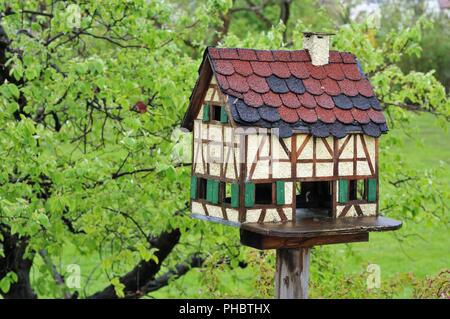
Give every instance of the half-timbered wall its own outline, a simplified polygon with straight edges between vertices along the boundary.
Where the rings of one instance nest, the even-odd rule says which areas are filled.
[[[289,138],[280,139],[272,134],[264,134],[264,130],[259,129],[257,134],[248,134],[247,139],[245,170],[246,180],[256,183],[274,180],[284,180],[286,185],[291,191],[286,190],[286,194],[291,194],[285,205],[292,204],[292,211],[284,207],[279,208],[287,211],[287,217],[295,210],[293,181],[333,180],[333,192],[336,197],[333,207],[333,215],[337,217],[351,217],[364,215],[369,216],[377,214],[377,200],[370,202],[366,200],[350,201],[343,203],[338,203],[339,185],[336,181],[340,179],[350,180],[371,178],[376,180],[377,160],[377,139],[361,134],[351,134],[341,139],[331,137],[325,138],[314,137],[308,134],[297,134]],[[282,214],[272,214],[277,210],[248,209],[246,217],[248,221],[270,221],[273,215],[275,220],[281,220]]]
[[[209,204],[210,203],[204,203],[197,201],[192,201],[191,211],[195,214],[213,218],[226,220],[235,223],[239,223],[239,213],[238,209],[221,207],[221,206]]]
[[[193,132],[194,138],[193,145],[193,172],[199,176],[203,175],[220,178],[222,180],[238,180],[240,172],[239,168],[240,146],[240,136],[235,135],[231,125],[222,123],[217,123],[214,121],[204,121],[203,118],[205,104],[208,104],[210,108],[213,105],[225,105],[225,98],[218,89],[215,79],[213,78],[210,85],[199,113],[194,121],[194,127]]]
[[[292,220],[293,218],[293,210],[291,207],[287,208],[272,208],[268,208],[254,209],[247,209],[246,214],[246,222],[276,222]]]
[[[360,134],[351,134],[341,139],[331,137],[325,138],[314,137],[308,134],[297,134],[285,139],[279,139],[274,136],[255,135],[248,135],[246,163],[246,179],[254,181],[272,179],[288,179],[303,180],[336,179],[340,177],[366,177],[375,176],[376,158],[376,143],[374,138]]]
[[[234,135],[233,128],[219,124],[203,123],[203,120],[195,120],[194,127],[194,131],[193,168],[193,172],[202,177],[202,175],[220,178],[222,180],[238,180],[240,173],[239,167],[240,155],[240,136]]]
[[[205,109],[205,105],[209,106],[208,114],[211,114],[211,108],[215,105],[225,106],[226,102],[226,98],[218,89],[215,79],[213,77],[205,96],[200,110],[194,122],[193,135],[193,164],[192,169],[193,175],[199,178],[203,177],[223,182],[231,182],[238,183],[240,172],[241,153],[240,148],[241,137],[234,134],[234,130],[231,126],[228,121],[225,123],[208,118],[206,122],[204,117]],[[191,204],[191,210],[193,214],[203,216],[210,219],[223,220],[235,223],[239,223],[239,209],[230,207],[226,207],[223,203],[213,204],[203,199],[192,199]]]
[[[338,204],[336,208],[336,216],[339,218],[345,217],[368,216],[373,216],[377,215],[377,204],[375,203],[350,203],[352,202],[345,204]]]

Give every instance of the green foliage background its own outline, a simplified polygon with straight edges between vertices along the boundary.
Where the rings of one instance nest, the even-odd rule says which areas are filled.
[[[189,138],[176,131],[186,110],[205,45],[279,49],[302,48],[301,32],[305,30],[335,31],[333,49],[350,51],[356,54],[374,86],[389,120],[390,133],[381,138],[381,213],[404,221],[404,228],[394,234],[376,234],[370,244],[339,245],[314,249],[312,260],[311,295],[318,298],[410,297],[425,298],[448,297],[449,241],[448,237],[449,163],[448,124],[450,104],[444,85],[448,85],[449,64],[441,62],[450,38],[439,30],[448,22],[447,16],[431,17],[413,11],[411,22],[379,27],[372,19],[350,22],[346,7],[331,2],[319,8],[319,1],[252,1],[211,0],[205,1],[11,1],[1,0],[3,34],[0,43],[5,62],[0,89],[0,267],[0,293],[5,297],[25,278],[6,262],[7,236],[23,248],[23,258],[30,262],[31,286],[36,296],[55,298],[74,296],[88,297],[112,284],[114,297],[142,297],[135,291],[130,291],[120,278],[140,262],[162,265],[161,273],[146,280],[152,281],[168,274],[165,284],[144,294],[151,297],[272,297],[274,255],[240,247],[237,229],[190,219],[187,210],[190,167],[180,159],[188,155]],[[152,241],[163,233],[179,228],[181,237],[168,256],[160,260]],[[366,266],[370,263],[382,264],[382,289],[366,290]],[[57,277],[69,277],[68,264],[81,265],[81,288],[70,288]],[[201,256],[202,263],[180,278],[170,274],[193,256]],[[140,114],[130,110],[138,100],[148,103],[148,113]],[[76,3],[82,19],[75,19],[69,5]],[[386,10],[392,22],[401,13]],[[287,3],[290,9],[287,20],[282,5]],[[447,39],[436,42],[436,34]]]

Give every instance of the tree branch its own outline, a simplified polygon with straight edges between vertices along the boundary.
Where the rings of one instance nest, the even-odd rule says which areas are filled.
[[[159,271],[163,262],[172,251],[174,247],[178,244],[181,234],[178,228],[174,230],[163,232],[153,242],[153,248],[157,248],[158,250],[155,254],[158,260],[158,264],[154,259],[147,261],[141,260],[131,271],[120,278],[119,281],[125,286],[124,290],[125,296],[134,296],[140,294],[141,289],[150,281],[154,280],[155,276]],[[118,298],[113,285],[109,285],[105,289],[90,296],[87,297],[90,299],[114,299]]]
[[[65,283],[64,277],[59,273],[52,261],[46,249],[41,249],[40,251],[39,249],[39,254],[42,258],[45,264],[49,269],[51,272],[52,276],[56,283],[56,284],[62,288],[63,292],[64,299],[71,299],[72,295],[69,290]]]
[[[290,8],[292,1],[290,0],[281,0],[279,6],[280,4],[280,19],[283,23],[285,27],[284,31],[283,32],[283,42],[287,42],[287,27],[288,21],[290,17]]]
[[[119,173],[117,172],[112,174],[112,179],[116,179],[123,176],[146,172],[152,172],[156,171],[156,167],[150,167],[152,168],[148,168],[136,169],[136,170]],[[176,168],[181,167],[190,166],[193,164],[189,163],[181,163],[174,166]]]
[[[139,298],[146,295],[150,292],[155,291],[159,289],[168,285],[170,281],[178,278],[184,275],[191,269],[195,267],[201,267],[206,259],[198,254],[195,254],[183,262],[178,264],[172,269],[167,272],[154,280],[148,282],[146,285],[142,286],[141,290],[135,294],[128,295],[127,298]]]
[[[150,50],[150,48],[144,45],[140,45],[124,44],[112,39],[112,38],[106,36],[102,36],[98,35],[85,31],[74,31],[74,34],[79,35],[84,35],[92,37],[98,39],[104,40],[122,48],[139,48],[143,49]]]

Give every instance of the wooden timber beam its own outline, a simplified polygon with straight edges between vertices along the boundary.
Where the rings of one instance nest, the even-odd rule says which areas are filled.
[[[241,244],[254,248],[262,250],[271,249],[300,248],[308,248],[319,245],[337,244],[341,243],[360,242],[366,242],[369,240],[369,236],[368,232],[352,234],[336,235],[327,235],[312,237],[284,237],[268,236],[255,233],[241,229],[240,234]]]

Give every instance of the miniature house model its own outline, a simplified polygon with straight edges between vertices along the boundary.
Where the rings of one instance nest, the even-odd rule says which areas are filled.
[[[329,51],[329,33],[304,33],[304,50],[261,50],[207,47],[182,126],[193,132],[193,159],[190,197],[192,216],[234,225],[252,222],[267,223],[299,220],[297,216],[340,218],[378,215],[378,137],[387,131],[386,120],[369,82],[353,53]]]

